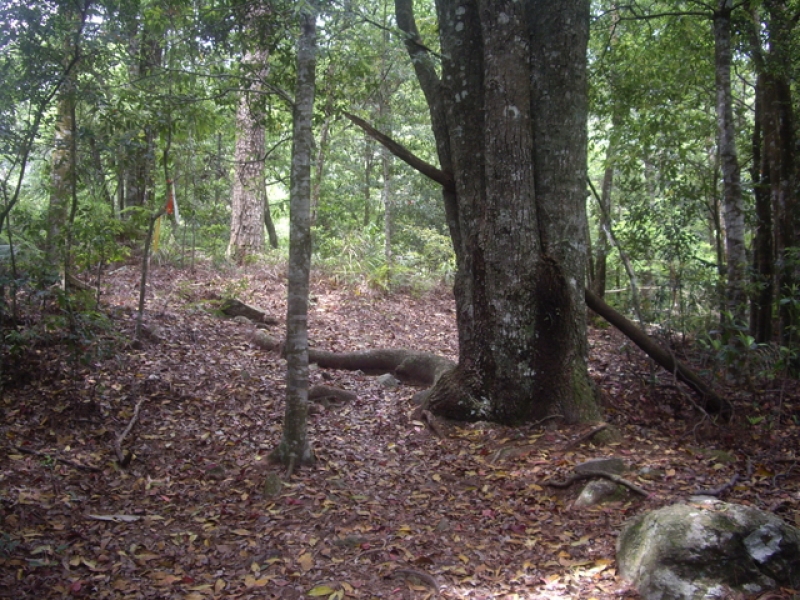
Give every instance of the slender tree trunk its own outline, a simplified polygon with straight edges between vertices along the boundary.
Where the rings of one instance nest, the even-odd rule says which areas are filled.
[[[54,144],[51,156],[51,188],[47,219],[47,236],[45,246],[46,264],[50,267],[64,267],[66,231],[74,189],[76,183],[75,160],[75,79],[71,77],[63,84],[58,103],[54,135]]]
[[[604,298],[606,286],[607,272],[607,262],[611,224],[607,216],[611,214],[611,193],[613,185],[614,168],[610,163],[612,155],[612,148],[610,144],[607,154],[607,165],[604,172],[600,196],[598,200],[602,206],[598,221],[598,230],[594,269],[594,277],[591,288],[598,297]]]
[[[729,318],[725,321],[728,326],[737,327],[746,322],[747,309],[746,280],[747,256],[746,258],[744,212],[741,188],[740,171],[736,146],[731,85],[731,13],[733,4],[733,0],[718,0],[717,10],[714,15],[713,24],[715,44],[716,100],[718,149],[723,181],[723,217],[725,226],[726,274],[726,308]]]
[[[365,134],[364,140],[365,144],[364,149],[364,167],[363,192],[364,203],[363,220],[362,226],[365,230],[369,225],[372,217],[371,204],[372,173],[374,164],[374,140],[369,136]]]
[[[271,248],[276,249],[279,247],[279,242],[274,223],[272,219],[268,196],[266,186],[266,181],[262,181],[263,190],[264,206],[263,212],[264,216],[264,223],[267,229],[269,242]]]
[[[290,195],[290,249],[288,283],[287,328],[285,351],[287,363],[286,404],[281,443],[273,454],[273,458],[286,465],[290,473],[294,468],[314,462],[314,455],[307,438],[308,388],[308,313],[309,279],[312,244],[310,222],[311,171],[313,145],[312,121],[315,90],[316,40],[316,8],[313,2],[308,2],[300,16],[301,34],[297,51],[297,82],[295,98]]]
[[[393,215],[392,176],[392,157],[390,152],[385,148],[381,148],[381,157],[383,184],[381,197],[384,209],[384,256],[390,277],[391,277],[393,261],[392,249]]]
[[[631,300],[633,307],[634,313],[641,327],[644,323],[644,321],[641,305],[641,297],[639,291],[637,278],[631,262],[627,254],[624,249],[619,243],[614,232],[611,216],[609,211],[610,207],[603,202],[602,197],[598,194],[590,180],[589,182],[590,188],[598,203],[605,226],[602,233],[617,250],[628,277],[631,294]]]

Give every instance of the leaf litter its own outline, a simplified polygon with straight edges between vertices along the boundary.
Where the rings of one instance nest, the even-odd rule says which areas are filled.
[[[798,389],[795,381],[766,381],[749,392],[729,384],[723,391],[736,402],[737,414],[732,424],[718,424],[693,409],[690,396],[611,329],[591,329],[591,372],[601,389],[606,419],[621,432],[620,442],[600,447],[578,441],[582,428],[501,427],[483,423],[448,427],[448,436],[439,438],[425,423],[412,419],[414,387],[382,387],[373,375],[311,368],[311,382],[356,392],[355,401],[315,407],[308,422],[318,462],[288,479],[266,459],[281,437],[285,365],[279,354],[262,351],[247,340],[254,324],[219,317],[214,304],[226,289],[281,320],[285,312],[285,284],[277,267],[250,267],[226,273],[158,267],[152,269],[145,340],[133,342],[138,269],[123,265],[105,283],[102,308],[110,318],[110,329],[86,344],[78,361],[74,347],[61,343],[33,342],[22,356],[3,356],[7,380],[2,400],[0,482],[0,596],[11,598],[182,598],[471,598],[636,598],[615,574],[614,547],[619,526],[634,514],[675,502],[739,477],[725,498],[772,510],[791,523],[800,525],[800,476],[796,467]],[[382,294],[314,277],[309,333],[314,346],[334,352],[404,346],[456,358],[454,304],[448,291]],[[625,475],[650,492],[587,509],[573,507],[578,486],[556,490],[545,483],[566,478],[578,462],[605,456],[621,456],[631,468]],[[128,467],[119,467],[114,444],[130,422],[138,402],[141,414],[121,444],[131,454]],[[280,325],[267,330],[280,338]]]

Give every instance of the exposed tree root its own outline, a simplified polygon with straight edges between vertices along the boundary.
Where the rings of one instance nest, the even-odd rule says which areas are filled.
[[[368,374],[391,373],[402,382],[431,387],[427,393],[414,396],[421,404],[421,410],[428,410],[438,416],[463,421],[492,420],[488,403],[480,400],[480,386],[470,378],[470,374],[457,367],[455,362],[435,354],[404,349],[376,349],[368,351],[337,353],[309,348],[309,361],[327,369],[360,370]],[[586,290],[587,306],[614,326],[661,366],[698,393],[702,400],[702,408],[728,419],[731,415],[732,406],[729,401],[719,396],[690,369],[670,352],[660,346],[629,320],[609,306],[590,291]],[[249,340],[264,350],[282,352],[282,342],[262,330],[254,329]]]
[[[316,363],[320,368],[347,370],[359,370],[368,374],[378,374],[391,373],[405,383],[420,385],[431,385],[443,374],[456,366],[453,361],[434,354],[403,349],[380,349],[358,352],[337,353],[309,348],[309,362]],[[282,351],[282,342],[271,336],[262,330],[254,330],[249,340],[263,349],[270,351]]]
[[[636,493],[646,497],[650,495],[648,491],[625,479],[617,475],[601,471],[585,471],[587,472],[576,473],[567,478],[565,481],[560,481],[550,480],[543,482],[543,485],[558,488],[565,488],[570,486],[576,482],[581,480],[593,478],[604,478],[630,489]]]

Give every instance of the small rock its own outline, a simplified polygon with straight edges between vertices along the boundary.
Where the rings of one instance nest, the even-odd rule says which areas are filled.
[[[378,377],[377,380],[382,386],[389,388],[394,388],[399,385],[399,381],[390,373],[386,373]]]
[[[638,475],[643,479],[653,481],[663,479],[667,472],[663,469],[655,468],[650,466],[645,466],[638,471]]]
[[[435,531],[441,533],[446,532],[451,530],[452,526],[450,521],[446,518],[442,518],[435,527]]]
[[[624,490],[618,485],[611,481],[604,479],[597,479],[589,482],[583,489],[573,505],[577,508],[584,508],[597,505],[601,503],[618,499],[624,494]]]

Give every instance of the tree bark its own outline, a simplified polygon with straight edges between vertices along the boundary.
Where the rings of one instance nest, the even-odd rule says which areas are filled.
[[[240,98],[236,116],[235,172],[232,192],[230,237],[227,253],[234,261],[240,263],[264,250],[264,227],[269,221],[264,173],[265,141],[263,98],[262,94],[268,75],[268,63],[269,55],[264,43],[259,43],[257,48],[245,52],[243,63],[248,69],[249,85]],[[247,27],[251,32],[258,31],[264,9],[252,8],[248,17]]]
[[[457,261],[455,290],[460,359],[457,368],[439,378],[429,399],[432,412],[465,420],[487,419],[512,424],[558,415],[569,423],[600,418],[587,372],[585,307],[583,298],[586,252],[585,242],[586,120],[586,44],[588,37],[588,1],[553,4],[544,0],[474,0],[437,2],[442,60],[441,81],[418,38],[410,0],[395,0],[397,19],[429,106],[442,171],[453,175],[454,190],[444,189],[445,207]]]
[[[148,193],[152,193],[154,186],[155,154],[155,136],[153,123],[145,123],[139,132],[130,132],[130,147],[125,158],[124,188],[125,192],[125,208],[146,206]],[[133,22],[130,26],[130,51],[134,58],[129,75],[135,89],[147,83],[157,68],[161,66],[163,54],[162,40],[150,24]]]
[[[69,208],[76,184],[75,143],[75,92],[76,79],[70,76],[62,87],[58,101],[56,121],[54,131],[54,145],[51,157],[51,188],[47,216],[47,235],[45,245],[46,266],[52,268],[64,267],[65,251],[65,229],[68,225]]]
[[[286,466],[290,474],[294,468],[314,462],[314,455],[307,437],[308,393],[309,382],[308,357],[308,331],[307,327],[310,267],[312,243],[310,221],[311,167],[313,144],[312,120],[315,92],[316,40],[316,5],[309,1],[300,15],[301,33],[297,49],[297,80],[294,112],[290,196],[290,240],[287,311],[287,331],[285,349],[287,364],[286,401],[282,440],[271,456]]]
[[[764,97],[764,150],[768,164],[770,195],[774,213],[775,255],[777,266],[779,332],[781,344],[798,346],[797,334],[800,323],[800,314],[796,302],[796,290],[800,277],[800,257],[797,252],[800,221],[797,183],[798,169],[794,123],[795,118],[790,76],[793,64],[789,54],[792,47],[796,20],[791,19],[785,2],[773,0],[765,3],[769,18],[768,22],[770,50],[766,58]]]
[[[759,75],[756,82],[751,174],[755,200],[756,224],[753,245],[752,288],[750,322],[750,332],[757,344],[765,344],[772,341],[772,318],[774,295],[774,263],[772,209],[770,199],[768,165],[763,154],[763,134],[762,130],[764,81],[763,75]]]
[[[718,0],[717,9],[714,14],[713,23],[715,46],[715,70],[718,149],[723,180],[723,217],[725,228],[726,280],[726,296],[725,309],[728,314],[723,320],[725,326],[736,328],[745,323],[747,314],[746,273],[747,259],[746,255],[744,211],[741,188],[740,173],[736,144],[731,85],[731,24],[732,0]]]
[[[798,237],[800,229],[800,200],[798,196],[797,181],[800,176],[800,164],[797,159],[794,123],[795,118],[790,77],[793,71],[790,53],[796,32],[797,19],[788,13],[788,8],[784,0],[768,0],[763,3],[763,14],[756,9],[752,11],[751,47],[754,64],[759,75],[762,145],[763,154],[761,179],[762,189],[768,189],[772,215],[773,231],[772,247],[774,251],[776,290],[778,297],[779,337],[782,345],[797,345],[797,330],[800,325],[800,312],[795,299],[797,286],[800,281],[800,259],[797,255]],[[758,223],[765,225],[766,200],[764,198]],[[765,24],[768,41],[766,47],[762,47],[761,24]],[[760,302],[764,313],[760,327],[765,327],[766,310],[763,298]],[[767,254],[762,252],[758,260],[766,260]],[[759,238],[761,242],[766,250],[766,240]]]

